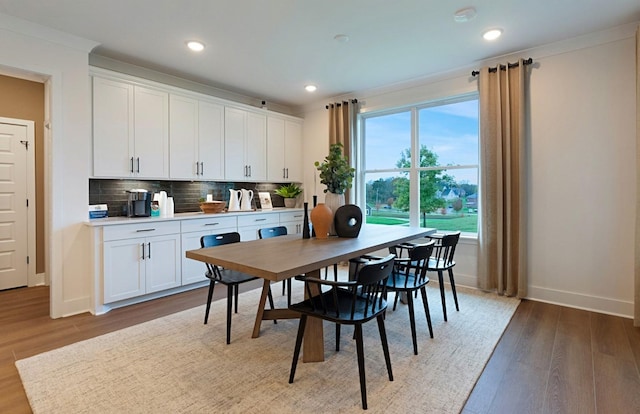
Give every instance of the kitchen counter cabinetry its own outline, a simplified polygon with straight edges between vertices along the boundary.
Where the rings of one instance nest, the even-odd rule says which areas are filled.
[[[205,235],[232,232],[237,231],[237,220],[235,216],[223,217],[213,217],[194,220],[186,220],[181,223],[182,233],[181,240],[182,244],[181,248],[182,268],[182,285],[187,285],[205,280],[204,275],[206,268],[203,263],[186,258],[185,253],[188,250],[192,250],[200,248],[200,238]]]
[[[159,223],[131,224],[105,228],[103,233],[104,247],[103,251],[104,269],[104,303],[109,303],[175,287],[181,284],[180,276],[181,272],[180,263],[180,222],[165,222]]]
[[[302,127],[300,122],[269,115],[267,119],[267,179],[270,181],[282,181],[303,182],[302,165]]]
[[[225,178],[229,180],[252,181],[263,181],[267,179],[266,168],[266,115],[243,109],[231,107],[225,107]]]
[[[200,248],[200,238],[204,235],[239,231],[242,241],[255,240],[259,228],[286,225],[291,233],[301,232],[302,209],[277,208],[272,210],[241,212],[230,212],[218,214],[181,213],[169,218],[154,217],[144,218],[117,217],[92,220],[85,223],[92,229],[93,279],[92,314],[102,314],[112,309],[208,285],[208,279],[204,278],[205,267],[202,263],[186,258],[185,251]]]
[[[145,178],[169,178],[168,104],[168,93],[163,91],[126,82],[93,76],[93,111],[94,177]]]
[[[171,94],[170,99],[170,178],[181,179],[215,180],[224,178],[224,106],[219,104],[184,96]]]
[[[290,212],[283,212],[279,213],[279,217],[280,225],[287,227],[287,234],[301,234],[303,229],[303,223],[304,211],[292,211]]]

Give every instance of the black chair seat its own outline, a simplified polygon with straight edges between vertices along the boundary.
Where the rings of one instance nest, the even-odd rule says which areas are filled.
[[[239,285],[243,283],[258,279],[258,277],[234,270],[224,269],[218,266],[206,263],[207,270],[205,275],[210,281],[204,320],[204,324],[207,324],[209,316],[213,294],[216,282],[227,286],[227,304],[226,327],[226,343],[230,345],[231,331],[231,317],[233,305],[235,304],[235,313],[238,313],[238,307]],[[240,242],[240,235],[236,232],[231,232],[214,235],[206,235],[201,237],[200,242],[202,248],[222,245]],[[269,289],[268,296],[271,309],[275,308],[274,307],[271,291]]]
[[[383,311],[387,304],[386,300],[382,299],[374,304],[369,303],[369,298],[365,296],[359,295],[354,296],[352,292],[348,290],[338,288],[333,291],[328,291],[299,303],[291,305],[290,309],[326,320],[337,323],[348,325],[363,323],[375,318],[379,312]]]
[[[441,297],[444,320],[447,321],[447,315],[445,295],[444,284],[444,271],[448,272],[450,284],[455,303],[456,311],[459,311],[458,301],[454,277],[453,268],[455,265],[454,256],[456,248],[460,235],[460,231],[451,233],[440,236],[427,237],[435,242],[433,253],[428,263],[427,270],[437,272]]]
[[[208,278],[225,285],[234,284],[238,284],[258,279],[258,277],[249,275],[238,271],[228,269],[224,269],[220,271],[222,277],[220,278],[213,276],[208,272],[204,275]]]
[[[410,244],[406,243],[390,247],[389,249],[391,253],[397,256],[395,262],[394,269],[387,281],[387,291],[396,292],[393,309],[396,309],[397,301],[400,293],[405,293],[409,310],[409,316],[414,354],[418,355],[416,326],[415,324],[414,297],[420,291],[422,299],[429,331],[430,337],[433,338],[433,331],[426,291],[426,286],[429,282],[429,278],[426,275],[429,259],[432,255],[435,242],[431,241],[423,244]],[[401,257],[404,253],[408,257]]]
[[[383,349],[389,380],[393,382],[393,377],[384,321],[384,314],[387,307],[386,297],[386,281],[393,268],[394,256],[389,254],[386,258],[371,260],[358,266],[351,281],[332,281],[309,277],[301,277],[305,282],[306,295],[307,299],[299,303],[291,305],[289,309],[297,311],[301,314],[290,374],[289,383],[293,383],[308,316],[336,323],[336,351],[339,351],[340,325],[345,324],[354,326],[354,334],[359,372],[362,406],[367,410],[367,403],[364,350],[363,345],[363,324],[372,319],[376,319]]]

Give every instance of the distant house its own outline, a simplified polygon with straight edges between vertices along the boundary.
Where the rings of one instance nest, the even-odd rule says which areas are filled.
[[[477,203],[477,192],[466,197],[466,207],[468,208],[477,209],[478,204]]]

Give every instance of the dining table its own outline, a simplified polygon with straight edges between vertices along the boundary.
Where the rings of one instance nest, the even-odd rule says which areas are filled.
[[[299,275],[320,278],[320,270],[328,266],[380,250],[385,249],[396,244],[415,240],[435,233],[435,229],[415,226],[363,224],[357,238],[347,238],[332,236],[325,238],[304,238],[299,234],[294,234],[266,239],[262,239],[186,251],[186,257],[191,259],[246,273],[264,279],[262,291],[252,335],[255,339],[259,335],[262,320],[269,320],[299,318],[299,313],[286,308],[264,309],[271,283],[285,280]],[[303,344],[303,362],[319,362],[324,360],[324,342],[322,321],[311,317],[307,322]]]

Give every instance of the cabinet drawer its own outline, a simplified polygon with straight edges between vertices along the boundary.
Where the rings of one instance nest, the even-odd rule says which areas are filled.
[[[180,221],[168,221],[166,222],[149,222],[145,223],[107,226],[103,230],[103,239],[104,241],[124,239],[138,237],[145,237],[172,234],[180,233]]]
[[[235,216],[228,217],[212,217],[204,219],[200,219],[186,220],[182,221],[182,232],[206,231],[217,232],[217,229],[225,229],[234,232],[237,226],[237,221]]]
[[[294,211],[290,212],[283,212],[279,213],[280,223],[286,222],[301,222],[303,219],[304,215],[304,211]]]
[[[249,214],[245,215],[239,215],[237,218],[238,222],[237,223],[238,227],[247,226],[266,226],[275,225],[279,224],[279,218],[278,214]]]

